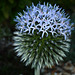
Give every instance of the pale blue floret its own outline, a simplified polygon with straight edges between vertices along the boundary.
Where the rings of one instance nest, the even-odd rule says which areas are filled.
[[[27,11],[24,11],[23,9],[24,14],[20,13],[17,14],[20,15],[15,17],[17,18],[13,20],[17,22],[16,27],[16,28],[20,30],[20,32],[27,32],[29,34],[34,34],[35,30],[38,30],[37,34],[38,33],[42,32],[41,38],[42,36],[42,39],[45,35],[45,33],[47,38],[50,33],[51,33],[53,37],[57,37],[58,36],[63,35],[65,40],[67,39],[69,35],[71,35],[72,26],[73,24],[70,25],[70,21],[69,17],[71,17],[67,15],[64,10],[61,10],[63,9],[58,7],[60,6],[56,6],[56,3],[53,7],[52,5],[47,3],[47,6],[45,3],[44,1],[44,5],[41,5],[39,2],[36,7],[32,2],[32,6],[30,7],[27,6]]]

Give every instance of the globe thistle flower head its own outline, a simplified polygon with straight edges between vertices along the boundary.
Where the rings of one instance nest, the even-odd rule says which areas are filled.
[[[16,27],[20,32],[19,34],[19,32],[15,32],[16,35],[17,33],[17,38],[15,35],[14,39],[15,41],[14,45],[18,47],[14,48],[16,49],[16,52],[18,52],[18,56],[22,56],[22,61],[26,62],[26,66],[27,65],[31,63],[33,68],[34,67],[35,67],[39,65],[41,67],[39,68],[47,66],[50,67],[55,64],[54,63],[58,64],[59,59],[60,60],[63,60],[63,57],[67,56],[63,53],[66,51],[68,52],[69,45],[68,41],[69,43],[70,41],[68,37],[71,35],[71,31],[73,28],[73,23],[70,23],[70,21],[69,17],[61,7],[60,9],[58,5],[57,7],[56,4],[53,6],[52,5],[47,3],[46,5],[44,1],[44,3],[42,6],[39,2],[36,6],[32,3],[32,6],[28,7],[27,5],[27,11],[24,11],[23,9],[23,15],[22,13],[18,13],[18,16],[15,17],[17,18],[13,20],[16,22],[17,22]]]

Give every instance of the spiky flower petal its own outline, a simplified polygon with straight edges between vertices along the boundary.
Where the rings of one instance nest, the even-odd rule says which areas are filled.
[[[43,67],[47,66],[50,67],[55,64],[54,63],[58,64],[59,59],[60,60],[63,60],[63,57],[67,56],[63,53],[66,51],[68,52],[69,44],[69,40],[68,38],[71,34],[72,26],[73,24],[71,23],[70,25],[70,20],[68,15],[65,14],[64,10],[63,10],[57,6],[56,7],[56,3],[53,7],[52,5],[47,3],[47,5],[45,5],[45,2],[42,6],[39,2],[36,7],[32,2],[32,6],[30,7],[31,8],[27,7],[27,11],[23,11],[24,13],[25,14],[18,13],[19,15],[18,17],[17,15],[15,21],[17,22],[16,27],[16,28],[21,31],[19,32],[15,32],[16,35],[17,33],[17,38],[15,35],[14,39],[15,41],[14,45],[18,46],[16,48],[17,53],[18,51],[18,56],[22,56],[22,57],[21,61],[22,60],[27,63],[25,64],[27,65],[31,63],[32,65],[32,67],[37,67],[39,64],[40,68]]]

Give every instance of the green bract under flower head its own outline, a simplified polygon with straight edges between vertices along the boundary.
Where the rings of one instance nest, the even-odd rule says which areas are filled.
[[[63,57],[65,57],[64,51],[68,51],[69,43],[68,44],[69,39],[68,38],[71,34],[71,30],[73,29],[72,27],[73,23],[70,24],[70,20],[68,15],[65,14],[64,10],[61,10],[63,9],[58,7],[60,6],[56,6],[56,3],[53,7],[52,5],[47,3],[47,5],[44,3],[42,6],[39,2],[37,5],[36,7],[32,2],[32,6],[30,7],[31,8],[27,7],[27,11],[23,11],[24,13],[25,14],[17,13],[20,15],[15,17],[17,18],[13,20],[17,22],[16,27],[16,28],[21,31],[20,32],[16,32],[14,33],[18,35],[14,37],[15,43],[13,44],[17,46],[16,49],[17,53],[18,51],[18,56],[22,56],[22,60],[27,63],[25,64],[27,65],[31,63],[32,65],[32,67],[37,67],[39,64],[40,68],[43,67],[47,66],[50,67],[55,63],[59,64],[58,63],[59,60],[63,60],[62,56]]]

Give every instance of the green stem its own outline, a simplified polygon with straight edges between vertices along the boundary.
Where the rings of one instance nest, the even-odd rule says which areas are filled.
[[[35,67],[35,74],[33,75],[40,75],[40,70],[39,65],[36,69]]]

